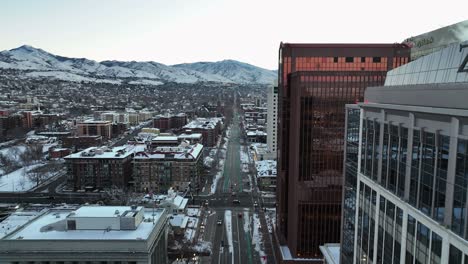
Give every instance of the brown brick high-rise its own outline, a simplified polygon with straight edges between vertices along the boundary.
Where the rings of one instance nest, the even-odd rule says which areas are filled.
[[[345,117],[345,104],[362,101],[365,87],[383,85],[387,71],[408,62],[410,49],[402,44],[295,44],[281,43],[279,51],[279,68],[278,72],[279,94],[278,131],[279,137],[278,152],[277,225],[276,232],[277,244],[284,246],[277,250],[280,259],[284,262],[294,262],[294,258],[321,258],[319,246],[327,243],[340,242],[341,207],[343,174],[343,152]],[[291,252],[291,258],[286,257],[285,250]]]

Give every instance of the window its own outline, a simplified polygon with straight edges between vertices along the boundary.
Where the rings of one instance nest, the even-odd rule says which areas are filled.
[[[381,57],[373,57],[373,63],[380,63],[381,61]]]
[[[352,63],[354,60],[354,58],[352,57],[346,57],[345,60],[346,63]]]
[[[363,64],[366,60],[365,59],[365,57],[361,57],[361,59],[360,59]]]
[[[463,255],[461,251],[457,248],[452,245],[450,245],[449,258],[449,264],[460,264],[462,263],[462,259]]]
[[[334,63],[338,63],[338,57],[334,57],[333,60]]]

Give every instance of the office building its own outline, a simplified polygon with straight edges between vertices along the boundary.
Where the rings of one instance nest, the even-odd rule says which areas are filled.
[[[278,88],[276,83],[276,85],[268,87],[267,98],[267,143],[269,152],[268,157],[270,159],[276,159],[277,155],[277,144],[278,140],[277,135],[277,125],[278,103]]]
[[[12,215],[12,219],[6,219],[7,224],[11,224],[16,227],[9,229],[0,235],[0,263],[30,263],[34,264],[51,263],[101,263],[106,264],[115,263],[144,264],[167,263],[167,246],[168,224],[167,211],[163,209],[146,210],[142,207],[130,206],[83,206],[77,209],[61,208],[44,210],[40,213],[28,214],[20,213]]]
[[[367,88],[363,102],[356,105],[347,105],[346,112],[347,125],[346,132],[342,238],[341,245],[341,263],[441,263],[462,264],[468,261],[468,223],[467,219],[468,197],[468,107],[466,99],[468,95],[468,42],[451,44],[443,49],[388,72],[385,86]]]
[[[366,87],[383,85],[387,71],[408,62],[409,58],[409,48],[402,44],[295,44],[281,43],[279,51],[278,101],[279,105],[278,120],[279,128],[277,194],[278,205],[277,210],[277,230],[278,258],[285,262],[303,261],[308,260],[312,262],[322,258],[319,246],[328,243],[337,243],[340,239],[341,206],[344,129],[345,125],[345,104],[361,101]]]

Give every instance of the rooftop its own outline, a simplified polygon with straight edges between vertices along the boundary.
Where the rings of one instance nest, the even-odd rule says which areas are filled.
[[[213,117],[214,118],[198,118],[194,120],[193,120],[188,124],[183,127],[191,129],[196,128],[207,129],[211,129],[215,128],[217,124],[221,122],[221,118],[217,118]]]
[[[87,120],[83,121],[77,123],[79,124],[111,124],[111,122],[110,121],[106,121],[98,120],[88,119],[90,120]]]
[[[111,148],[107,147],[91,147],[77,153],[72,154],[65,157],[65,159],[86,159],[90,158],[103,159],[120,159],[125,158],[139,151],[143,151],[145,148],[145,146],[139,145],[129,145],[127,146],[123,146]]]
[[[181,145],[176,147],[156,147],[155,151],[149,152],[140,152],[136,153],[134,158],[135,160],[142,159],[163,159],[167,158],[182,159],[197,159],[201,154],[204,146],[198,143],[194,145],[190,145],[185,147]]]
[[[256,161],[255,166],[256,164],[257,173],[257,177],[276,177],[277,173],[277,162],[274,160],[263,160],[259,161]]]
[[[5,240],[146,240],[156,226],[152,223],[160,220],[165,212],[164,209],[160,209],[154,210],[154,217],[153,210],[144,211],[144,220],[133,230],[67,230],[66,224],[66,220],[74,210],[67,209],[63,210],[52,209],[43,213],[36,218],[28,221],[15,231],[3,238]],[[98,207],[94,207],[97,209],[90,209],[85,206],[75,211],[85,217],[91,217],[95,213],[94,217],[107,216],[110,211],[113,213],[121,207],[106,206]],[[130,208],[127,205],[126,209]]]

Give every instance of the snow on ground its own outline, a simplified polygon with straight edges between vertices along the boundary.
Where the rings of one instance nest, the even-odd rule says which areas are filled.
[[[232,214],[231,210],[226,210],[224,215],[225,221],[226,234],[228,242],[229,250],[230,253],[233,253],[233,243],[232,224]],[[232,254],[233,259],[232,263],[234,263],[234,254]]]
[[[187,208],[187,215],[190,216],[194,216],[192,217],[199,216],[200,216],[201,212],[200,209],[196,208]]]
[[[247,232],[245,233],[250,234],[250,222],[249,213],[248,209],[244,209],[244,232]]]
[[[201,253],[208,252],[211,254],[212,252],[212,243],[207,241],[198,241],[197,244],[191,248],[197,252]]]
[[[265,198],[274,198],[276,197],[276,193],[274,192],[261,191],[261,196]]]
[[[131,81],[130,80],[129,84],[135,84],[152,85],[160,85],[164,83],[159,81],[147,79],[139,79],[141,80]]]
[[[214,161],[214,159],[208,156],[204,158],[204,162],[203,162],[205,167],[210,168],[211,168]]]
[[[210,194],[215,194],[218,182],[222,177],[222,176],[221,172],[218,172],[213,180],[213,182],[211,186]]]
[[[263,256],[267,256],[266,255],[264,251],[262,241],[262,235],[260,232],[261,225],[259,217],[257,213],[254,213],[253,216],[253,231],[252,244],[255,245],[254,249],[259,253],[260,257],[262,263],[266,263],[266,260],[263,259]]]
[[[240,155],[241,163],[246,164],[250,163],[249,162],[249,157],[248,153],[245,152],[245,147],[242,147],[240,151]]]
[[[218,166],[219,171],[217,172],[215,177],[211,186],[210,194],[215,194],[218,182],[222,177],[223,175],[224,170],[225,160],[221,159],[219,162],[219,168]]]
[[[0,154],[1,154],[10,158],[14,158],[16,160],[14,161],[20,162],[20,155],[26,150],[26,146],[22,145],[14,145],[16,146],[7,147],[9,148],[0,149]]]
[[[6,175],[0,176],[0,192],[21,192],[29,190],[36,186],[36,182],[28,177],[27,172],[44,165],[45,164],[36,164],[28,166],[19,169]],[[53,176],[55,172],[49,172],[45,178],[49,178]]]
[[[273,228],[276,224],[276,209],[274,208],[266,208],[265,216],[268,227],[269,234],[273,232]]]

